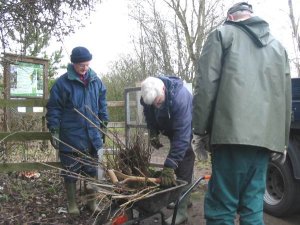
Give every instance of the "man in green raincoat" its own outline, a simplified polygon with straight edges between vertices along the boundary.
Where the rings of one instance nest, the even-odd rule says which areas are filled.
[[[253,15],[252,6],[244,2],[236,4],[228,10],[226,22],[210,34],[203,48],[197,68],[193,104],[193,117],[194,149],[205,155],[203,149],[197,149],[197,146],[206,146],[204,142],[208,139],[211,151],[212,161],[212,174],[204,204],[205,216],[208,225],[233,225],[237,213],[239,215],[240,225],[263,225],[263,199],[265,188],[267,166],[270,158],[284,161],[288,144],[291,114],[291,83],[287,53],[283,46],[270,34],[268,23],[258,17]]]

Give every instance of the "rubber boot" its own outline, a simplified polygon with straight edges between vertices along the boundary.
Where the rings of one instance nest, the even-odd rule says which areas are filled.
[[[92,212],[100,212],[101,210],[98,205],[97,196],[97,192],[95,190],[91,189],[86,189],[87,199],[87,205],[88,209]]]
[[[178,207],[175,223],[175,225],[178,225],[183,223],[187,221],[188,219],[188,206],[190,199],[190,194],[189,194],[185,196],[185,197],[180,203]],[[165,225],[171,225],[173,216],[173,214],[163,222],[165,222]]]
[[[74,182],[65,182],[65,186],[66,190],[68,205],[68,213],[74,215],[79,215],[80,213],[79,209],[78,208],[76,201],[76,183]]]

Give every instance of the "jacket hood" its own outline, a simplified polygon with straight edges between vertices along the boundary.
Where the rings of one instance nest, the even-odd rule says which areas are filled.
[[[175,76],[160,76],[157,78],[161,79],[166,87],[166,101],[165,105],[166,104],[169,116],[171,118],[170,109],[173,103],[173,100],[178,92],[180,91],[178,91],[183,85],[183,81],[179,78]]]
[[[223,24],[228,25],[232,25],[237,27],[243,30],[254,42],[258,47],[263,47],[267,45],[274,39],[270,33],[269,25],[267,22],[260,18],[256,16],[255,16],[246,20],[234,22],[235,21],[227,21]]]
[[[173,76],[160,76],[157,78],[161,79],[166,87],[167,91],[167,97],[171,96],[173,97],[177,91],[179,89],[183,86],[183,82],[180,78]]]

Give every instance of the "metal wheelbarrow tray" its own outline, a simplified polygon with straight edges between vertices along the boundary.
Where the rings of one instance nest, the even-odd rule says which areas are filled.
[[[177,181],[179,185],[178,186],[167,189],[154,193],[146,198],[140,200],[135,203],[136,204],[133,208],[137,207],[139,212],[142,210],[142,214],[139,215],[137,219],[133,219],[123,224],[124,225],[130,225],[137,224],[145,218],[155,214],[160,213],[162,220],[162,224],[164,224],[164,215],[161,210],[161,209],[169,204],[169,203],[174,202],[176,203],[175,206],[172,218],[172,225],[176,224],[175,223],[178,207],[179,203],[203,180],[209,180],[211,175],[204,175],[194,182],[188,189],[183,192],[183,188],[188,184],[184,181]]]
[[[137,209],[138,211],[142,211],[143,213],[152,214],[158,213],[162,208],[166,207],[169,203],[174,202],[179,199],[181,192],[182,194],[183,188],[187,185],[187,181],[177,180],[177,186],[171,187],[172,188],[163,189],[148,196],[140,200],[136,201],[133,205],[133,207]]]
[[[162,213],[162,209],[172,202],[175,202],[175,206],[172,219],[172,225],[176,224],[175,223],[176,217],[179,203],[203,180],[209,180],[211,175],[204,175],[195,181],[188,189],[183,192],[184,188],[187,184],[187,181],[177,180],[178,186],[173,187],[156,192],[144,198],[137,201],[126,211],[127,217],[126,221],[119,223],[113,223],[113,225],[119,224],[126,225],[133,225],[140,224],[141,221],[155,215],[159,213],[162,219],[162,224],[164,224],[164,214]],[[138,211],[138,215],[133,215],[134,210]],[[114,205],[118,208],[118,204]],[[104,223],[99,223],[102,224]]]

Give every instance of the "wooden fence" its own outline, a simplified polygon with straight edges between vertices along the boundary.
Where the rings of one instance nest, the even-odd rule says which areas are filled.
[[[9,113],[7,113],[9,108],[20,107],[45,107],[47,100],[43,99],[9,99],[11,100],[4,99],[0,99],[0,108],[3,108],[3,114],[2,129],[0,133],[0,143],[4,144],[8,142],[12,142],[17,141],[17,142],[24,141],[43,141],[48,142],[51,138],[50,132],[48,132],[46,127],[45,112],[42,113],[42,131],[40,132],[19,131],[13,132],[8,132],[7,125],[10,119]],[[0,162],[0,173],[5,173],[15,171],[40,170],[49,169],[49,166],[56,167],[60,167],[60,163],[56,161],[54,162],[47,162],[43,163],[37,162],[22,162],[18,163],[6,162]],[[125,122],[108,122],[108,128],[125,128]],[[124,101],[108,101],[108,107],[125,107]],[[2,148],[0,151],[6,151]]]

